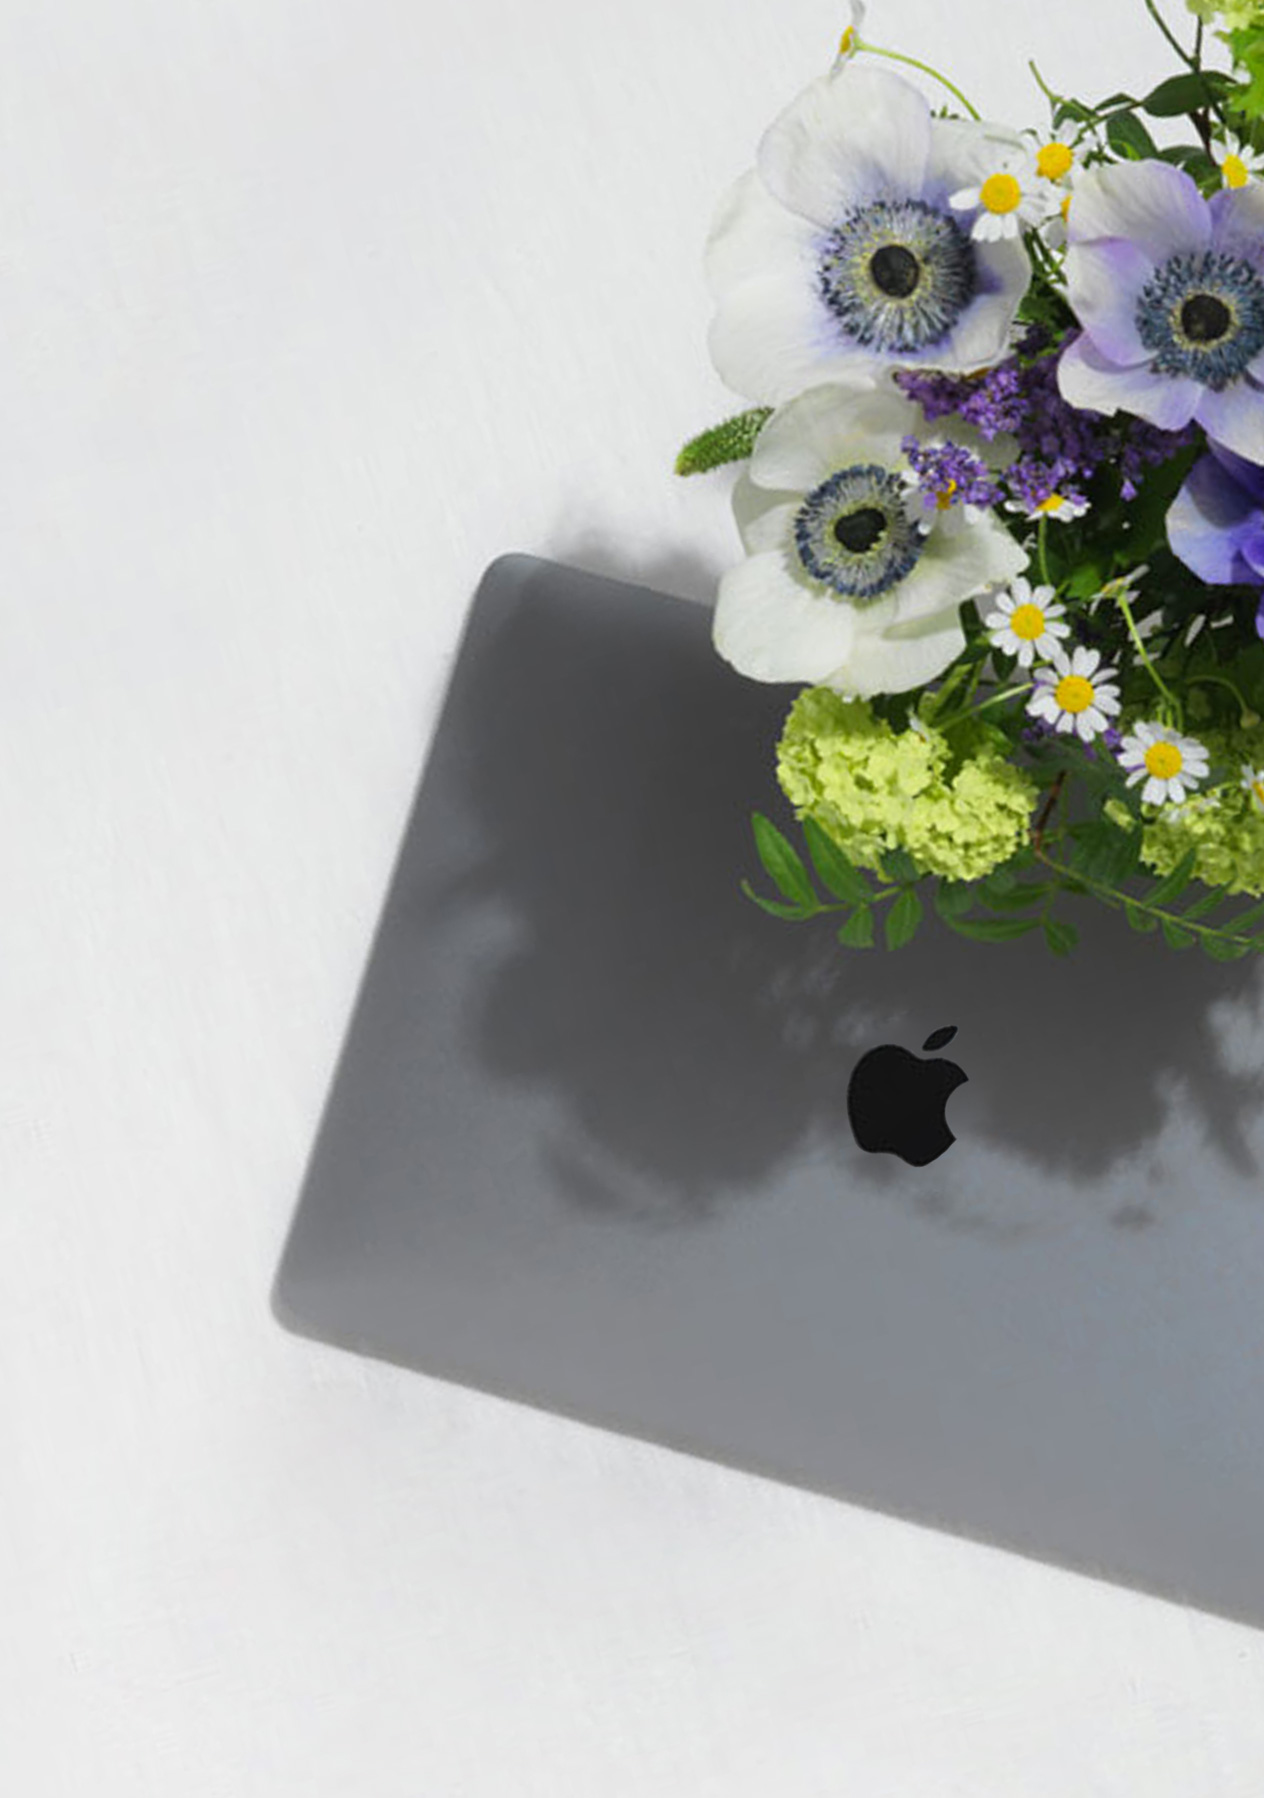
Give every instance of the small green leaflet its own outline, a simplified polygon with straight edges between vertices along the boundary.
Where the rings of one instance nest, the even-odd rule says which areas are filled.
[[[875,937],[874,921],[872,909],[868,904],[858,907],[845,922],[837,933],[840,944],[853,948],[866,948],[873,945]]]
[[[803,861],[785,837],[769,819],[761,814],[753,814],[752,825],[758,855],[765,870],[785,899],[800,907],[817,909],[816,896]]]
[[[825,887],[836,897],[852,904],[863,905],[871,898],[871,889],[867,880],[853,865],[839,847],[810,816],[805,816],[800,822],[813,866]]]
[[[922,903],[914,887],[904,887],[892,904],[885,918],[885,935],[887,947],[892,950],[900,948],[912,939],[922,921],[923,913]]]

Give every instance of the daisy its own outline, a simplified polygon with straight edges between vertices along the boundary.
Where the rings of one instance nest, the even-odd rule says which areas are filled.
[[[1067,183],[1075,165],[1074,153],[1070,146],[1057,140],[1044,143],[1037,151],[1034,158],[1036,173],[1045,180],[1054,185]]]
[[[1257,805],[1264,811],[1264,769],[1258,769],[1246,762],[1241,768],[1241,788],[1251,793]]]
[[[990,162],[980,179],[950,195],[949,204],[956,211],[977,213],[970,230],[976,241],[989,242],[1018,237],[1022,230],[1040,224],[1055,208],[1056,204],[1047,181],[1039,173],[1037,159],[1024,147],[1015,147]]]
[[[1055,588],[1043,584],[1033,589],[1025,578],[1020,576],[1011,581],[1009,590],[995,596],[995,609],[984,619],[994,646],[1015,657],[1023,668],[1031,667],[1037,653],[1046,658],[1051,657],[1059,648],[1058,639],[1070,635],[1070,626],[1061,621],[1066,608],[1055,600]]]
[[[1225,132],[1222,142],[1212,151],[1220,171],[1223,186],[1230,189],[1238,189],[1246,186],[1254,179],[1258,179],[1261,172],[1261,161],[1258,153],[1248,141],[1231,132]]]
[[[852,58],[860,48],[860,33],[863,27],[867,7],[864,0],[850,0],[850,22],[841,34],[835,67]]]
[[[948,200],[973,173],[996,132],[979,123],[933,117],[927,98],[909,82],[860,58],[846,57],[789,105],[762,136],[756,163],[723,198],[708,237],[705,266],[715,308],[709,335],[711,357],[723,382],[755,403],[777,405],[818,383],[874,376],[897,365],[965,372],[992,365],[1008,355],[1010,331],[1032,272],[1022,241],[976,242]]]
[[[1126,783],[1132,787],[1144,780],[1141,797],[1143,803],[1156,806],[1168,803],[1181,804],[1188,794],[1208,776],[1209,753],[1203,745],[1158,722],[1139,722],[1131,734],[1124,736],[1119,756],[1121,765],[1132,770]]]
[[[734,508],[747,557],[720,581],[713,631],[718,652],[743,675],[766,682],[823,683],[859,698],[906,691],[938,676],[966,646],[959,610],[966,600],[1012,580],[1027,564],[1026,553],[992,514],[971,525],[958,508],[927,509],[907,481],[906,439],[927,429],[918,408],[892,389],[861,392],[834,383],[810,389],[774,412],[759,432],[747,470],[734,487]]]
[[[1027,705],[1028,713],[1049,723],[1059,732],[1074,732],[1086,743],[1109,728],[1109,716],[1119,714],[1118,673],[1114,668],[1101,665],[1100,651],[1077,645],[1070,659],[1061,648],[1055,648],[1051,658],[1051,665],[1036,670],[1034,691]]]
[[[1028,521],[1036,522],[1045,517],[1062,522],[1068,522],[1081,517],[1089,510],[1089,501],[1055,491],[1033,505],[1028,505],[1022,500],[1007,501],[1007,509],[1021,513]]]

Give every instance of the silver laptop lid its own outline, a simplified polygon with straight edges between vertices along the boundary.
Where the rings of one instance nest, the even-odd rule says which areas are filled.
[[[289,1327],[454,1379],[1258,1622],[1264,1622],[1264,1082],[1264,1013],[1256,967],[1176,955],[1087,904],[1076,957],[1056,961],[1039,941],[974,945],[931,923],[901,952],[840,950],[828,925],[780,925],[740,896],[739,877],[757,872],[748,817],[758,807],[790,823],[771,776],[772,748],[792,692],[744,683],[712,654],[707,613],[675,599],[525,557],[493,563],[478,593],[331,1092],[276,1288],[277,1314]],[[913,1051],[955,1026],[938,1052],[969,1076],[946,1101],[955,1143],[926,1167],[858,1147],[848,1118],[848,1087],[861,1056],[885,1044]]]

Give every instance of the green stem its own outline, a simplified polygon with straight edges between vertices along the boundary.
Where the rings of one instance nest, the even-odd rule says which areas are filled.
[[[1171,47],[1189,69],[1195,72],[1201,72],[1197,59],[1184,49],[1161,15],[1154,0],[1144,0],[1146,9]]]
[[[956,85],[930,65],[909,55],[861,41],[857,45],[857,51],[879,56],[914,67],[938,82],[958,100],[972,119],[978,121],[982,117],[972,104]]]
[[[1116,597],[1138,656],[1157,689],[1173,713],[1178,727],[1183,721],[1183,712],[1179,701],[1163,680],[1150,657],[1138,630],[1127,594],[1121,591]]]
[[[1072,891],[1077,887],[1086,888],[1112,909],[1132,909],[1151,917],[1160,925],[1166,923],[1198,937],[1211,938],[1241,946],[1254,947],[1253,939],[1236,933],[1232,929],[1203,924],[1197,920],[1133,897],[1106,882],[1088,876],[1071,866],[1046,853],[1039,845],[1034,847],[1035,858],[1052,871]]]
[[[1042,584],[1052,586],[1049,570],[1047,536],[1049,523],[1047,514],[1042,514],[1039,520],[1037,536],[1037,552]]]
[[[1237,701],[1244,719],[1253,714],[1253,709],[1245,699],[1235,683],[1225,676],[1209,674],[1195,674],[1184,676],[1189,684],[1217,684],[1223,686],[1232,693]]]
[[[1042,76],[1034,59],[1029,59],[1028,66],[1039,88],[1050,104],[1051,115],[1063,98],[1052,91]]]
[[[936,721],[935,729],[941,732],[947,731],[967,718],[980,716],[989,709],[1018,695],[1032,690],[1034,682],[1029,681],[1006,689],[993,695],[976,707],[967,705],[951,716],[947,721]]]

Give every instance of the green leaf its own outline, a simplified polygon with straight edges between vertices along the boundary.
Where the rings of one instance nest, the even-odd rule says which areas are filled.
[[[785,898],[805,908],[819,909],[818,900],[802,860],[781,832],[763,814],[753,814],[752,825],[757,851],[763,867]]]
[[[1045,918],[1044,923],[1044,933],[1049,948],[1056,955],[1063,957],[1071,954],[1079,940],[1079,933],[1074,925],[1056,918]]]
[[[1117,154],[1128,160],[1142,160],[1157,156],[1157,148],[1148,130],[1136,114],[1122,111],[1111,115],[1106,124],[1107,141]]]
[[[769,915],[788,921],[801,921],[814,914],[814,910],[810,911],[799,905],[786,904],[767,898],[755,890],[748,881],[742,880],[741,889],[744,895]]]
[[[1087,878],[1099,880],[1113,886],[1119,886],[1136,872],[1139,862],[1141,839],[1141,830],[1126,830],[1105,819],[1084,822],[1073,826],[1070,832],[1074,846],[1073,866]]]
[[[980,890],[989,903],[994,903],[997,898],[1013,891],[1018,883],[1016,874],[1008,867],[1003,865],[991,871],[980,884]]]
[[[923,918],[923,906],[920,898],[914,887],[905,887],[892,904],[885,918],[885,936],[888,949],[897,949],[905,945],[915,934]]]
[[[1185,929],[1170,919],[1164,918],[1162,922],[1162,931],[1168,946],[1174,949],[1181,949],[1193,946],[1197,939],[1195,933]]]
[[[1054,889],[1051,883],[1032,883],[1019,883],[1012,891],[991,898],[987,901],[993,909],[1001,911],[1022,911],[1046,898]]]
[[[1158,920],[1153,916],[1135,904],[1125,903],[1124,909],[1127,920],[1131,927],[1138,932],[1147,933],[1152,932],[1158,928]]]
[[[1166,118],[1195,113],[1213,104],[1214,97],[1206,80],[1199,74],[1191,72],[1173,76],[1159,83],[1141,102],[1143,108],[1151,117]]]
[[[973,890],[968,882],[954,882],[941,879],[937,884],[933,897],[934,906],[939,915],[946,920],[959,917],[971,909],[973,902]]]
[[[1197,849],[1190,849],[1168,874],[1144,895],[1147,904],[1153,907],[1162,907],[1182,893],[1193,878],[1197,860]]]
[[[921,871],[910,855],[903,848],[884,851],[882,855],[882,877],[893,883],[904,883],[917,880],[920,876]]]
[[[1264,919],[1264,903],[1249,909],[1233,918],[1227,927],[1237,934],[1243,934],[1252,927]]]
[[[873,945],[875,937],[873,912],[869,905],[858,906],[837,932],[839,944],[854,948],[866,948]]]
[[[1228,890],[1222,886],[1208,889],[1190,905],[1183,910],[1182,917],[1187,920],[1203,918],[1213,912],[1226,896]]]
[[[1201,944],[1204,951],[1211,959],[1221,962],[1228,962],[1240,959],[1251,952],[1251,944],[1208,934],[1202,937]]]
[[[800,821],[812,863],[822,883],[836,897],[852,904],[865,904],[872,895],[869,883],[850,861],[842,850],[812,818],[806,816]]]
[[[687,442],[680,451],[675,462],[675,472],[679,475],[689,475],[707,471],[723,464],[748,458],[761,428],[771,414],[771,407],[761,407],[746,411],[702,432]]]
[[[950,919],[952,929],[960,934],[973,940],[997,942],[1013,940],[1039,927],[1039,919],[1028,917],[987,919]]]

